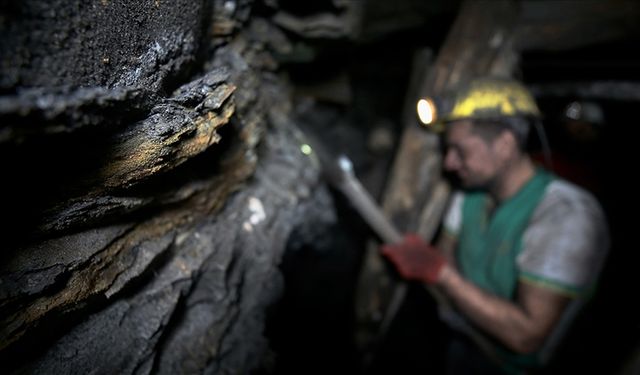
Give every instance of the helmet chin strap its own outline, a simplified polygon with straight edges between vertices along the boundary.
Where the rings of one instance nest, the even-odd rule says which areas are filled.
[[[533,121],[533,124],[536,130],[536,132],[541,143],[542,148],[542,152],[545,160],[550,169],[553,170],[553,159],[551,153],[550,145],[543,126],[542,125],[541,121]]]

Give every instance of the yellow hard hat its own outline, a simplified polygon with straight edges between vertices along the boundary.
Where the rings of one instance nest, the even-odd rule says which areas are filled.
[[[540,112],[531,93],[518,81],[502,78],[486,77],[473,80],[468,84],[455,92],[449,106],[444,98],[421,98],[416,105],[419,118],[422,124],[437,131],[443,130],[445,123],[463,119],[496,119],[514,116],[540,118]]]

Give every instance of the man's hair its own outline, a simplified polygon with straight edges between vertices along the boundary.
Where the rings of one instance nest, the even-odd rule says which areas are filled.
[[[504,130],[509,131],[513,134],[516,141],[518,149],[522,152],[526,152],[528,149],[528,143],[530,130],[535,120],[525,117],[500,117],[502,118],[490,119],[474,119],[472,127],[472,132],[480,137],[487,142],[495,140]]]

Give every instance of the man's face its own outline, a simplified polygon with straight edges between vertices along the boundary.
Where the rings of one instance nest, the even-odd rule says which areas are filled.
[[[503,162],[501,157],[496,151],[495,142],[489,142],[472,132],[472,123],[467,120],[447,124],[446,140],[446,154],[444,162],[445,169],[456,173],[464,188],[476,188],[485,189],[491,186],[499,172]]]

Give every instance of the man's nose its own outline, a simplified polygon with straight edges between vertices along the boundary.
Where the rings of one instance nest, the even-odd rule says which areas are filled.
[[[459,162],[459,158],[457,158],[453,151],[447,151],[445,155],[444,164],[444,168],[449,171],[454,171],[458,169],[460,164]]]

